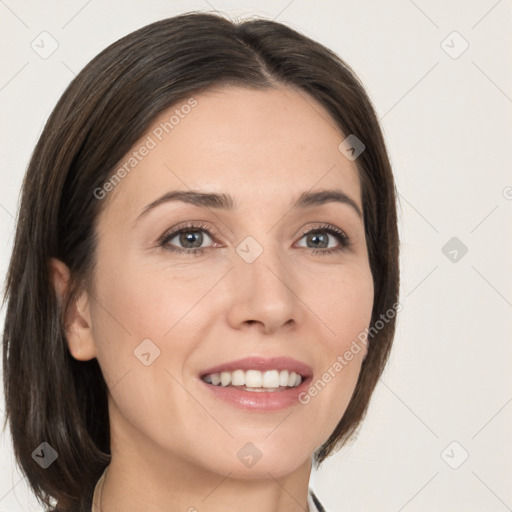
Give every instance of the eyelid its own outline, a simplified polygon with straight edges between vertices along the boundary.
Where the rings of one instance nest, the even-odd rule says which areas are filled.
[[[157,239],[158,246],[164,242],[169,239],[174,237],[182,232],[187,230],[192,231],[203,231],[207,232],[212,239],[218,236],[217,231],[209,224],[205,222],[201,221],[189,221],[173,227],[167,230]]]

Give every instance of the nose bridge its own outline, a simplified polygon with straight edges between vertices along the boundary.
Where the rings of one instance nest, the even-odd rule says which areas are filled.
[[[272,232],[262,235],[257,235],[261,242],[253,236],[248,236],[239,243],[235,250],[236,254],[233,274],[235,294],[233,306],[233,320],[237,323],[248,321],[256,321],[264,324],[267,330],[274,330],[292,320],[297,320],[297,298],[293,290],[293,278],[291,268],[287,265],[280,252],[282,248],[277,241],[273,241]]]

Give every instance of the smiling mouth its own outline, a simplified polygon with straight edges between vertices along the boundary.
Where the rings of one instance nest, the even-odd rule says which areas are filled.
[[[210,385],[222,387],[233,387],[244,391],[261,392],[269,392],[282,391],[296,387],[301,384],[304,377],[294,371],[284,370],[269,370],[265,371],[253,370],[241,370],[218,372],[204,375],[201,379]]]

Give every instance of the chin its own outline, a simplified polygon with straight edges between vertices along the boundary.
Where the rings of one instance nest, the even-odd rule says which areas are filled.
[[[305,445],[303,449],[298,449],[297,444],[285,448],[281,442],[273,442],[261,436],[259,441],[230,440],[229,446],[218,445],[213,451],[209,451],[208,455],[202,458],[201,465],[210,471],[218,473],[224,476],[230,473],[230,478],[246,480],[255,479],[281,478],[291,474],[305,464],[310,462],[313,451],[313,447],[310,452]]]

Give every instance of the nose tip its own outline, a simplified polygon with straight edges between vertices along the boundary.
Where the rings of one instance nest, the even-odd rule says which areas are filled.
[[[230,313],[230,319],[233,324],[240,326],[244,324],[253,328],[258,325],[265,332],[271,332],[284,326],[291,327],[296,321],[296,311],[298,299],[288,282],[293,282],[293,277],[287,267],[283,265],[277,252],[271,249],[265,249],[254,239],[242,245],[242,249],[248,248],[247,252],[243,252],[232,276],[234,295]],[[252,258],[257,252],[258,246],[262,248],[259,255],[250,264],[244,256],[251,255]]]

